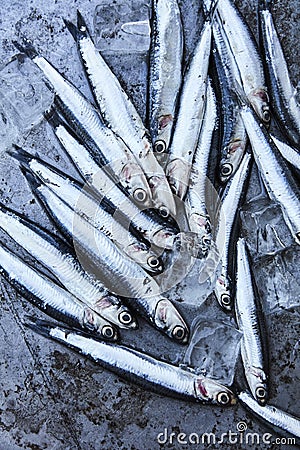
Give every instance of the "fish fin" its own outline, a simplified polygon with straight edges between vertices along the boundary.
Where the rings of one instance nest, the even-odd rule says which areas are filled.
[[[31,59],[33,59],[38,56],[38,53],[32,44],[31,41],[25,38],[23,38],[22,41],[22,43],[20,43],[14,40],[12,41],[14,45],[20,52],[25,54]]]
[[[27,166],[29,162],[34,156],[25,150],[21,147],[16,144],[13,144],[13,148],[16,150],[8,150],[7,153],[15,159]]]
[[[30,168],[22,163],[20,166],[20,170],[26,179],[29,186],[33,193],[38,187],[42,185],[42,183],[32,172]]]
[[[209,21],[212,22],[214,18],[219,0],[211,0],[209,7],[208,6],[204,1],[203,4],[203,8],[205,17],[205,21]]]
[[[75,24],[74,24],[70,21],[66,19],[63,19],[66,26],[68,30],[76,42],[79,38],[80,37],[80,33],[78,29]]]

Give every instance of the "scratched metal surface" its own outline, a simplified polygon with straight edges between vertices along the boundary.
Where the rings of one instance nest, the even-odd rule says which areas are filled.
[[[22,322],[27,314],[43,315],[18,295],[1,279],[0,342],[0,450],[41,449],[62,450],[134,449],[183,448],[247,448],[245,443],[220,443],[222,433],[237,432],[237,426],[241,421],[246,423],[249,432],[257,432],[261,438],[260,444],[248,448],[273,449],[287,449],[296,447],[275,443],[276,433],[263,425],[239,405],[230,409],[215,408],[162,397],[126,382],[72,352],[25,329]],[[51,2],[33,0],[13,1],[3,0],[0,9],[0,60],[3,67],[17,53],[11,41],[24,35],[32,39],[38,50],[91,99],[73,40],[65,28],[63,18],[75,20],[77,7],[82,12],[92,30],[97,23],[93,23],[95,8],[100,4],[103,15],[98,15],[99,24],[110,23],[121,5],[128,16],[133,6],[136,15],[140,4],[136,1],[58,0]],[[25,104],[20,104],[27,114],[16,117],[16,111],[6,106],[15,102],[18,97],[10,98],[6,95],[14,81],[7,92],[1,83],[1,131],[0,186],[1,200],[51,229],[52,225],[36,203],[15,163],[5,152],[14,140],[74,175],[74,170],[54,139],[49,128],[42,120],[30,131],[30,120],[39,121],[43,107],[52,101],[35,80],[34,92],[37,102],[31,104],[30,88],[25,86],[20,95]],[[296,415],[299,403],[299,309],[295,307],[287,311],[279,308],[267,317],[270,364],[270,402]],[[283,301],[289,296],[299,306],[299,252],[287,238],[288,252],[264,259],[262,249],[254,266],[263,302],[269,305],[275,294]],[[128,52],[131,42],[116,42],[108,27],[107,40],[98,42],[105,50],[106,57],[134,100],[141,114],[145,118],[147,57],[146,52]],[[296,1],[275,2],[274,11],[295,86],[300,80],[299,12]],[[140,321],[142,325],[136,335],[123,334],[124,342],[131,342],[144,350],[156,349],[157,354],[179,362],[185,352]],[[201,22],[199,2],[183,0],[180,4],[182,10],[186,37],[187,58],[195,43]],[[185,433],[187,437],[179,436],[184,442],[193,432],[201,437],[203,433],[215,433],[216,443],[197,445],[177,442],[179,433]],[[256,31],[255,1],[245,0],[238,3]],[[182,295],[197,295],[197,288],[183,281],[183,290],[179,287],[171,293],[176,302]],[[251,223],[246,211],[246,225],[253,256],[257,247],[255,240],[257,222]],[[181,308],[190,323],[200,310],[183,304]],[[249,196],[257,195],[256,178],[254,173]],[[272,445],[261,442],[264,433],[272,433]],[[143,37],[135,47],[141,49],[147,48],[147,41]],[[284,237],[285,229],[279,216],[277,229]],[[205,307],[214,312],[214,306],[208,301],[200,311],[205,315]],[[19,68],[16,63],[12,68],[12,75]],[[28,114],[28,106],[34,108],[34,114]],[[9,71],[5,79],[14,80]],[[242,372],[238,366],[238,378]],[[1,239],[8,240],[1,233]]]

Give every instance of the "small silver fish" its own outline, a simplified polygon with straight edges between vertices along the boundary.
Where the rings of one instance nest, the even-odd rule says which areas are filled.
[[[300,106],[297,102],[295,94],[295,89],[292,84],[290,79],[288,67],[286,62],[281,44],[275,27],[270,9],[271,2],[266,0],[259,0],[258,14],[259,18],[258,22],[259,26],[261,48],[264,54],[265,70],[272,103],[273,110],[282,131],[290,140],[293,145],[297,147],[300,145]]]
[[[149,73],[149,115],[150,129],[155,155],[161,165],[165,165],[171,137],[175,115],[176,108],[182,77],[183,33],[180,12],[177,0],[154,0],[152,11],[151,34],[150,60]]]
[[[146,207],[152,207],[150,188],[144,173],[135,157],[122,140],[117,136],[103,122],[98,110],[68,81],[44,58],[38,54],[29,42],[25,40],[24,46],[14,43],[18,48],[29,56],[32,60],[42,71],[51,84],[56,96],[56,103],[69,123],[73,128],[78,136],[82,139],[94,158],[98,164],[110,173],[115,179],[119,180],[130,193],[137,203]]]
[[[275,145],[263,125],[256,116],[250,105],[247,104],[245,99],[239,98],[242,103],[241,113],[251,144],[256,163],[260,171],[261,176],[270,198],[279,204],[282,210],[284,219],[296,242],[300,245],[300,194],[299,189],[278,151]]]
[[[158,163],[153,153],[148,131],[145,127],[136,109],[128,96],[122,88],[117,78],[112,72],[93,43],[84,20],[78,11],[78,27],[67,21],[64,21],[72,34],[77,44],[80,55],[97,102],[100,108],[101,116],[106,124],[115,134],[121,138],[130,150],[143,170],[148,181],[151,191],[153,204],[164,217],[170,214],[175,217],[176,211],[176,205],[171,191],[162,168]]]
[[[97,363],[129,380],[133,379],[141,385],[165,394],[198,402],[227,406],[233,405],[237,402],[234,394],[226,387],[214,380],[197,374],[191,370],[186,370],[179,367],[157,359],[140,351],[120,345],[106,344],[63,328],[39,321],[26,324],[36,332],[59,342],[83,355],[88,357]]]
[[[13,287],[19,291],[22,296],[48,314],[53,317],[72,325],[97,334],[98,336],[106,339],[115,340],[119,337],[115,327],[86,305],[67,291],[56,284],[40,272],[26,264],[23,260],[12,253],[3,244],[0,248],[0,274],[4,276]]]
[[[226,310],[231,310],[233,305],[232,288],[232,275],[231,270],[232,258],[230,252],[230,248],[234,242],[234,238],[232,234],[234,222],[242,199],[245,193],[246,184],[249,176],[251,160],[251,155],[246,152],[238,169],[227,185],[221,199],[222,202],[218,225],[215,237],[215,244],[219,254],[221,265],[221,272],[217,279],[214,292],[220,305]]]
[[[50,270],[68,291],[97,313],[110,322],[122,328],[137,328],[136,322],[129,310],[124,306],[119,298],[114,296],[106,289],[102,283],[83,270],[72,251],[67,244],[58,237],[53,235],[24,217],[0,204],[0,228],[5,232],[37,260]]]
[[[256,415],[261,419],[266,422],[278,428],[295,436],[300,438],[300,419],[296,417],[291,415],[284,411],[272,405],[259,405],[252,397],[249,393],[245,392],[241,392],[238,396],[239,400]]]
[[[167,165],[165,170],[170,184],[174,192],[180,199],[184,198],[187,191],[193,157],[196,149],[203,118],[206,100],[207,80],[208,67],[210,54],[212,33],[211,19],[208,17],[203,26],[200,37],[192,58],[186,71],[180,98],[179,110],[176,119],[176,123],[169,150],[169,156]]]
[[[239,238],[237,245],[237,261],[236,284],[236,296],[235,309],[239,328],[243,335],[241,343],[241,354],[246,378],[250,389],[254,398],[262,405],[266,404],[268,391],[267,386],[267,377],[265,363],[265,359],[263,355],[262,336],[262,331],[260,325],[259,313],[254,283],[250,269],[249,260],[244,238]]]
[[[202,256],[206,256],[210,248],[212,237],[211,221],[207,211],[206,202],[207,171],[212,137],[217,118],[217,109],[215,96],[210,80],[207,87],[207,94],[205,112],[199,138],[192,165],[188,190],[186,200],[186,212],[190,229],[199,236],[201,251]]]

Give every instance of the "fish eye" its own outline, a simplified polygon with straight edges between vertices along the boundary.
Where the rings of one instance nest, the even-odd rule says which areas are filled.
[[[233,171],[233,167],[232,164],[228,163],[226,163],[222,165],[221,170],[221,175],[223,176],[227,176],[231,175]]]
[[[102,328],[102,333],[103,337],[110,339],[114,337],[115,335],[114,329],[110,326],[107,325]]]
[[[166,149],[166,143],[162,140],[158,140],[154,145],[154,151],[158,153],[163,153]]]
[[[134,195],[135,200],[141,203],[146,201],[147,195],[144,189],[140,188],[139,188],[135,190],[133,195]]]
[[[222,294],[221,297],[221,302],[224,307],[227,308],[231,306],[231,299],[230,295],[226,294]]]
[[[165,206],[161,206],[160,208],[159,206],[159,211],[160,215],[164,218],[167,218],[169,215],[169,211],[167,207]]]
[[[152,268],[155,269],[153,268],[158,268],[160,264],[160,262],[158,258],[154,256],[150,256],[147,261],[148,265]]]
[[[124,311],[119,314],[119,319],[120,323],[124,324],[125,325],[129,325],[133,320],[133,319],[130,313],[126,311]]]
[[[271,118],[269,108],[264,108],[266,109],[263,109],[262,115],[264,122],[269,123]]]
[[[211,242],[211,239],[207,236],[203,236],[202,241],[203,245],[208,246],[210,246]]]
[[[230,401],[230,397],[228,393],[224,392],[220,392],[219,394],[218,392],[217,398],[217,402],[221,405],[227,405]]]
[[[185,337],[186,333],[184,328],[181,326],[175,326],[172,332],[172,337],[177,340],[180,341],[182,341]]]
[[[263,401],[267,400],[266,399],[266,391],[264,387],[258,387],[255,392],[255,394],[258,400]]]

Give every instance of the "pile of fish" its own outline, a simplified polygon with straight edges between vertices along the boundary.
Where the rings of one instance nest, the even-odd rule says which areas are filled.
[[[149,68],[148,129],[144,124],[129,97],[95,46],[82,16],[78,12],[78,23],[64,22],[75,40],[87,78],[94,96],[95,104],[90,102],[44,58],[39,54],[28,40],[14,44],[43,71],[47,85],[55,94],[54,104],[45,116],[61,145],[78,171],[78,180],[18,146],[9,152],[20,164],[20,168],[34,194],[57,228],[58,234],[54,234],[17,212],[0,204],[0,227],[51,274],[51,278],[12,252],[3,244],[0,248],[0,272],[23,296],[51,317],[65,322],[65,327],[39,319],[33,319],[27,323],[30,328],[83,354],[105,367],[127,378],[164,394],[223,406],[235,404],[238,399],[260,417],[275,426],[300,438],[300,420],[268,404],[268,388],[267,349],[263,342],[263,316],[251,268],[251,261],[245,240],[239,233],[239,209],[244,202],[252,162],[257,165],[264,188],[271,199],[280,205],[285,222],[296,242],[300,244],[300,197],[297,183],[300,167],[300,106],[296,102],[287,67],[273,21],[268,0],[259,0],[258,15],[261,55],[249,28],[231,0],[203,0],[204,21],[197,44],[187,66],[183,67],[183,30],[177,0],[153,0]],[[189,328],[178,308],[164,294],[164,273],[172,268],[172,256],[177,248],[199,261],[215,275],[214,295],[224,313],[234,311],[238,328],[242,333],[241,356],[249,392],[233,388],[236,393],[212,378],[199,375],[199,371],[160,360],[139,351],[116,343],[120,328],[134,330],[138,327],[135,315],[140,314],[155,328],[179,344],[186,344],[189,339]],[[212,203],[209,193],[211,182],[218,193],[219,201]],[[219,154],[217,166],[212,169],[210,154]],[[271,119],[277,125],[269,131]],[[159,334],[154,340],[159,345]]]

